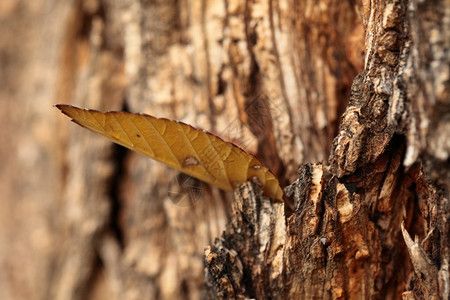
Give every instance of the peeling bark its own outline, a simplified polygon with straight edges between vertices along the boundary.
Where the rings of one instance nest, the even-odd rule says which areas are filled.
[[[197,299],[201,298],[314,299],[446,299],[450,297],[449,262],[450,118],[449,91],[450,7],[447,1],[359,1],[202,1],[82,0],[53,3],[13,0],[0,3],[0,38],[6,42],[0,46],[0,78],[5,88],[0,90],[0,99],[8,99],[0,112],[1,207],[0,212],[0,299]],[[237,188],[233,197],[215,188],[186,177],[69,124],[50,105],[62,102],[102,110],[126,110],[175,119],[204,128],[236,143],[255,154],[272,169],[285,187],[286,203],[276,203],[263,196],[257,184],[249,182]]]

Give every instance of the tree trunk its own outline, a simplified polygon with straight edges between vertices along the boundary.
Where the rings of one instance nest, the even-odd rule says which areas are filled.
[[[0,3],[0,46],[2,98],[0,148],[2,206],[0,212],[0,299],[247,299],[449,299],[450,217],[450,83],[450,3],[446,1],[231,1],[193,1],[85,0],[46,2],[11,0]],[[256,154],[278,177],[287,195],[284,203],[273,202],[251,181],[239,186],[232,195],[181,174],[143,156],[127,150],[74,125],[51,106],[59,102],[101,110],[125,110],[180,120],[210,131]]]

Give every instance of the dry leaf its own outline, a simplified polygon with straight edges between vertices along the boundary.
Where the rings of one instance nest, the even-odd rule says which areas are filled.
[[[168,166],[211,184],[226,191],[232,191],[238,185],[255,178],[261,185],[266,196],[279,201],[283,201],[283,192],[276,177],[255,157],[234,144],[225,141],[213,134],[193,127],[187,124],[177,121],[154,117],[149,115],[124,112],[102,112],[86,109],[81,109],[73,106],[60,104],[55,106],[78,124],[95,132],[125,147],[143,154]]]

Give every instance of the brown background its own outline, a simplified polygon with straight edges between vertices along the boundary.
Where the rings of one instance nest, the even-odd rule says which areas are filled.
[[[449,2],[420,3],[404,1],[169,1],[110,0],[42,1],[9,0],[0,2],[0,226],[0,299],[196,299],[203,297],[312,298],[364,298],[437,297],[448,298],[449,208],[448,204],[450,135],[449,106]],[[181,120],[219,134],[256,154],[278,175],[283,186],[298,180],[296,196],[292,199],[294,212],[275,207],[273,216],[286,223],[282,244],[284,264],[276,274],[273,259],[256,244],[244,248],[237,229],[245,226],[231,196],[199,182],[202,194],[195,206],[180,206],[167,192],[184,189],[176,183],[177,173],[73,125],[51,105],[63,103],[103,110],[126,110]],[[204,248],[213,244],[232,219],[222,246],[242,262],[243,278],[231,280],[234,269],[228,273],[233,292],[225,293],[219,277],[204,277],[214,273],[214,263],[205,270]],[[428,235],[422,254],[409,253],[399,227],[404,219],[411,235],[417,234],[421,241]],[[323,170],[316,164],[297,171],[302,164],[324,162],[322,183],[314,182],[313,170]],[[258,255],[248,249],[260,249],[265,259],[249,259]],[[273,239],[275,224],[264,231]],[[261,213],[255,205],[248,210]]]

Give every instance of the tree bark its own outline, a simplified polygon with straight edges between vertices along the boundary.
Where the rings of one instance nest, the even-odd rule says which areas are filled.
[[[450,83],[450,4],[446,1],[270,1],[199,1],[79,0],[50,3],[12,0],[0,3],[0,53],[3,109],[1,113],[0,158],[0,189],[2,196],[0,215],[0,299],[317,299],[450,299],[449,265],[450,209],[449,199],[450,183]],[[238,187],[233,196],[181,174],[75,126],[50,106],[58,102],[101,110],[126,110],[175,119],[209,130],[257,155],[278,177],[285,189],[286,201],[279,204],[264,196],[257,184],[250,181]]]

